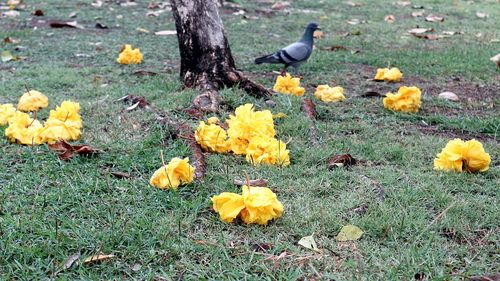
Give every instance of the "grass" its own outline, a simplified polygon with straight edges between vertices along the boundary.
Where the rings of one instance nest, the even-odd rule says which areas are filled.
[[[158,124],[151,113],[143,110],[125,111],[125,104],[113,101],[128,93],[144,96],[157,107],[170,112],[189,105],[196,90],[180,91],[177,38],[136,32],[138,26],[153,31],[174,29],[173,17],[167,12],[157,17],[146,17],[147,3],[139,1],[137,6],[123,7],[107,2],[100,8],[90,7],[90,1],[78,2],[50,0],[28,6],[17,18],[0,20],[0,36],[21,39],[19,44],[0,43],[0,48],[27,59],[0,64],[0,103],[15,103],[26,85],[49,95],[51,108],[68,98],[80,102],[84,121],[83,142],[104,150],[96,158],[77,158],[63,163],[44,146],[26,147],[12,144],[0,137],[0,280],[76,279],[91,280],[102,279],[173,280],[177,279],[258,280],[412,280],[417,274],[429,280],[461,280],[470,276],[499,272],[499,161],[499,72],[488,59],[497,53],[500,34],[495,24],[500,15],[497,1],[420,1],[428,13],[445,15],[444,23],[430,23],[411,16],[412,6],[401,7],[389,1],[358,1],[363,6],[353,7],[334,1],[293,1],[289,12],[278,12],[268,17],[254,11],[271,6],[243,0],[239,2],[249,15],[257,15],[259,19],[244,19],[229,12],[223,13],[228,38],[238,65],[268,87],[273,86],[276,66],[257,66],[252,63],[253,58],[296,40],[308,21],[319,21],[327,37],[315,43],[320,47],[339,45],[362,52],[316,50],[308,63],[303,66],[303,82],[311,95],[315,84],[335,82],[346,88],[348,101],[331,105],[317,103],[321,147],[309,146],[307,119],[300,110],[300,99],[277,95],[272,113],[285,112],[289,117],[275,121],[278,137],[288,142],[292,158],[291,167],[252,167],[241,157],[230,155],[208,155],[206,181],[191,184],[176,191],[162,191],[148,185],[149,177],[161,165],[160,150],[164,150],[166,159],[191,156],[184,142],[171,138],[167,129]],[[242,177],[245,170],[252,178],[267,178],[286,209],[283,217],[265,227],[222,223],[210,209],[210,197],[224,191],[240,192],[231,182]],[[438,172],[432,169],[433,158],[452,137],[479,138],[493,159],[489,172],[480,174],[462,174]],[[423,109],[417,114],[392,113],[383,109],[380,99],[355,97],[367,90],[393,91],[407,82],[423,89]],[[78,11],[77,19],[86,29],[50,29],[29,13],[36,9],[44,9],[45,19],[66,19],[69,13]],[[70,255],[80,251],[82,258],[101,252],[116,255],[115,259],[91,266],[79,264],[54,276]],[[141,66],[120,66],[114,61],[123,43],[130,43],[141,48],[145,58]],[[405,31],[417,26],[465,32],[436,42],[414,38]],[[377,68],[391,65],[403,69],[405,81],[395,85],[367,81]],[[250,102],[261,108],[266,108],[264,101],[255,99],[236,89],[224,89],[221,94],[228,109]],[[350,169],[326,170],[326,158],[337,153],[348,153],[366,162]],[[360,241],[338,244],[334,239],[342,225],[355,224],[366,232]],[[313,234],[323,253],[317,254],[297,245],[298,239]],[[463,99],[457,103],[438,100],[436,94],[451,88]],[[132,73],[140,68],[151,69],[161,74],[151,77],[137,77]],[[110,175],[113,170],[132,174],[132,179],[117,179]],[[350,25],[345,22],[353,18],[368,20],[366,24]],[[390,25],[382,19],[389,13],[395,16],[396,22]],[[368,207],[365,214],[357,214],[352,210],[364,204]],[[110,30],[94,29],[95,21],[107,24]],[[385,200],[377,198],[377,185],[385,190]],[[488,11],[489,18],[477,19],[476,11]],[[270,245],[269,250],[255,251],[255,244]],[[344,37],[338,34],[344,31],[361,34]],[[223,119],[232,112],[219,113]]]

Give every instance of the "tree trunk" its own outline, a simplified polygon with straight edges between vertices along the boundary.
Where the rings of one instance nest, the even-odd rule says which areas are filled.
[[[256,97],[270,97],[270,92],[262,86],[254,83],[245,77],[240,71],[236,70],[234,61],[224,31],[224,27],[218,9],[218,0],[170,0],[176,25],[181,61],[180,77],[185,87],[192,88],[198,88],[202,91],[193,102],[196,107],[205,111],[217,111],[219,104],[218,90],[225,86],[229,87],[238,86]]]

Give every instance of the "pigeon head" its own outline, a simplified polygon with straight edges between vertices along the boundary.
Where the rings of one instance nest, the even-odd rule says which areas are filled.
[[[316,30],[320,30],[321,29],[317,23],[312,22],[308,24],[306,28],[306,29],[314,31]]]

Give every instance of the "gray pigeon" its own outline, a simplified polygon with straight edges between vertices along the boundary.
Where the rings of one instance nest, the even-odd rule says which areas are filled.
[[[289,66],[293,67],[295,72],[297,72],[300,65],[306,61],[310,56],[312,52],[313,48],[313,34],[315,30],[320,30],[319,25],[313,22],[308,24],[306,28],[303,36],[300,41],[291,44],[276,52],[272,54],[266,55],[255,59],[256,64],[268,63],[275,64],[284,64],[284,68],[282,72],[284,73]]]

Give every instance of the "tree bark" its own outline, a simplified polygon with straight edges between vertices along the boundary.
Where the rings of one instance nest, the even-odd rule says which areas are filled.
[[[219,13],[217,0],[170,0],[175,21],[181,59],[180,77],[185,87],[192,88],[199,88],[202,92],[193,100],[194,106],[204,111],[218,111],[220,99],[217,91],[225,86],[230,87],[238,86],[248,93],[258,97],[270,97],[270,92],[262,86],[251,81],[236,69],[229,45],[225,35],[223,23]]]

